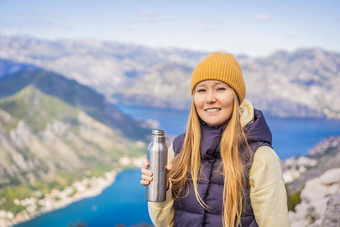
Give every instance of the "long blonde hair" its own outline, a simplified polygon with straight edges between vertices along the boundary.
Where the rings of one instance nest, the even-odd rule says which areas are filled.
[[[234,101],[232,115],[222,135],[220,146],[221,156],[222,162],[220,167],[221,171],[224,176],[223,203],[223,210],[222,214],[223,222],[223,226],[229,227],[234,226],[235,220],[238,227],[241,222],[242,207],[243,201],[243,196],[246,186],[246,175],[244,165],[249,159],[250,151],[245,155],[241,152],[245,147],[249,148],[247,143],[245,134],[240,124],[239,103],[237,95],[233,91]],[[193,100],[192,102],[188,120],[186,133],[183,146],[180,153],[173,160],[173,166],[170,172],[170,179],[172,183],[172,191],[174,199],[179,199],[181,191],[188,185],[188,173],[190,173],[195,195],[201,206],[208,210],[210,209],[203,201],[198,192],[198,180],[200,176],[201,160],[200,152],[201,136],[200,121]]]

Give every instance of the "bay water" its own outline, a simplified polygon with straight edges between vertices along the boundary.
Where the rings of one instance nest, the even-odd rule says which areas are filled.
[[[88,227],[115,227],[120,225],[129,226],[141,226],[145,224],[152,224],[148,215],[147,206],[145,199],[145,188],[139,184],[141,175],[140,170],[126,170],[118,174],[115,182],[107,188],[98,196],[81,200],[66,207],[40,216],[28,222],[17,225],[19,227],[68,227],[83,223]],[[273,148],[282,160],[294,156],[307,154],[310,149],[325,138],[335,135],[340,135],[340,120],[318,119],[277,118],[268,116],[264,113],[268,124],[271,129],[273,136]],[[118,108],[125,113],[140,120],[146,120],[151,119],[158,122],[159,128],[164,130],[169,135],[177,135],[185,131],[188,111],[163,110],[134,106],[118,105]]]
[[[273,148],[282,160],[294,156],[307,154],[310,149],[325,138],[331,136],[340,135],[340,120],[326,119],[302,118],[280,118],[268,116],[264,111],[263,114],[272,132],[273,140]],[[187,119],[188,117],[189,111],[179,111],[163,109],[155,109],[151,108],[122,105],[118,105],[118,108],[125,113],[136,118],[136,119],[145,121],[149,119],[156,120],[159,124],[159,129],[164,129],[166,134],[171,135],[178,135],[181,133],[185,132]]]
[[[101,194],[95,197],[88,198],[75,202],[64,208],[47,213],[37,217],[27,222],[17,225],[17,227],[78,227],[78,225],[84,227],[114,227],[123,225],[126,226],[141,226],[152,223],[148,215],[147,204],[145,200],[145,190],[144,186],[140,185],[140,170],[125,170],[117,175],[115,182],[104,190]]]

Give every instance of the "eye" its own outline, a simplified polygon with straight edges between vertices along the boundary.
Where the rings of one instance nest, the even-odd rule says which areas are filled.
[[[205,92],[206,90],[202,88],[198,89],[196,92],[202,93],[200,92]]]
[[[217,91],[223,91],[227,89],[224,87],[219,87],[218,86]]]

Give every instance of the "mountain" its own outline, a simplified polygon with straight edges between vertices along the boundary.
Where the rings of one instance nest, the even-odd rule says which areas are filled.
[[[101,93],[111,102],[162,108],[181,109],[188,108],[190,101],[190,79],[192,71],[196,64],[207,55],[207,53],[176,49],[154,49],[141,46],[104,41],[78,40],[41,40],[29,37],[18,37],[0,36],[0,57],[14,61],[36,65],[62,74],[92,88]],[[293,52],[278,51],[267,57],[253,58],[244,55],[236,56],[242,66],[247,87],[247,98],[251,100],[255,106],[274,116],[287,117],[319,117],[340,118],[340,91],[336,87],[340,82],[340,54],[316,48],[300,49]]]
[[[189,93],[190,75],[193,68],[176,63],[161,63],[153,67],[146,73],[138,78],[139,79],[132,80],[128,86],[117,88],[111,97],[118,102],[123,102],[124,104],[144,106],[147,105],[154,107],[169,109],[187,109],[190,105],[191,101],[188,97]]]
[[[336,136],[334,137],[330,137],[324,140],[317,145],[311,150],[307,156],[292,157],[286,160],[283,165],[284,172],[284,176],[287,182],[289,182],[289,187],[288,185],[289,192],[293,194],[301,191],[307,181],[313,178],[321,176],[325,172],[331,169],[340,168],[340,136]]]
[[[340,220],[340,215],[331,215],[331,213],[338,213],[333,209],[340,206],[340,202],[339,198],[340,194],[340,136],[336,136],[327,138],[314,147],[310,153],[306,156],[293,157],[288,159],[283,162],[283,168],[288,196],[288,203],[290,223],[292,227],[305,226],[327,226],[321,223],[328,222],[333,223]],[[333,206],[327,208],[327,204]]]
[[[115,89],[128,86],[132,80],[137,79],[155,65],[169,62],[174,63],[180,63],[185,62],[185,65],[194,66],[198,60],[202,58],[206,53],[175,49],[154,49],[136,45],[102,41],[90,40],[41,40],[29,37],[12,37],[0,35],[0,57],[14,61],[36,65],[57,72],[70,78],[74,79],[83,84],[90,86],[107,95],[114,93]]]
[[[273,113],[273,115],[289,116],[289,110],[294,114],[317,116],[321,113],[325,116],[339,118],[340,108],[340,101],[338,98],[340,94],[340,90],[336,88],[340,81],[340,54],[326,51],[321,49],[313,48],[315,49],[300,49],[290,53],[283,51],[279,51],[265,58],[249,59],[240,59],[240,62],[244,69],[245,79],[248,83],[247,89],[249,90],[248,97],[254,97],[254,103]]]
[[[37,200],[42,199],[54,190],[62,190],[76,182],[89,178],[94,178],[102,176],[106,173],[127,166],[121,162],[121,157],[137,158],[144,155],[146,148],[145,139],[150,130],[141,126],[141,123],[134,120],[118,111],[113,105],[105,101],[104,97],[85,86],[52,72],[39,68],[26,68],[21,71],[4,75],[0,79],[0,199],[0,213],[9,212],[8,216],[12,216],[26,209],[25,214],[33,212],[29,206],[24,206],[26,199],[37,201],[34,208],[34,212],[42,208],[47,209],[48,205],[41,205]],[[76,186],[72,189],[67,189],[71,194],[77,193]]]
[[[127,137],[138,139],[146,139],[142,137],[149,133],[146,129],[141,127],[139,123],[123,114],[114,106],[106,101],[104,97],[91,89],[73,80],[67,79],[55,73],[40,69],[28,69],[26,70],[4,76],[0,80],[0,98],[9,96],[16,93],[29,85],[33,85],[37,89],[46,94],[56,97],[74,107],[80,108],[86,112],[90,116],[110,127],[118,129]]]
[[[7,74],[10,74],[27,69],[33,69],[38,67],[30,64],[27,64],[15,62],[0,58],[0,77],[1,77]]]

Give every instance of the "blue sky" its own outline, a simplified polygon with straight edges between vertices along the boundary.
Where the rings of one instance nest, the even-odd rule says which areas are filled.
[[[95,1],[83,0],[28,0],[22,1],[14,0],[8,1],[0,0],[0,34],[16,34],[27,35],[47,39],[90,39],[116,41],[127,43],[141,44],[153,47],[176,47],[195,50],[213,51],[217,50],[231,52],[235,54],[245,54],[253,56],[265,56],[277,50],[285,50],[292,51],[298,48],[320,47],[332,51],[340,52],[340,1],[336,0],[309,0],[255,1],[251,0],[231,1],[212,0],[208,1],[192,0],[171,1],[151,0],[127,0],[117,1],[99,0]]]

